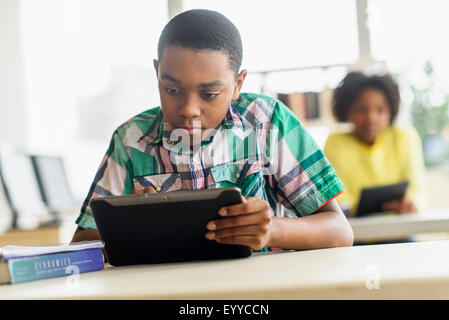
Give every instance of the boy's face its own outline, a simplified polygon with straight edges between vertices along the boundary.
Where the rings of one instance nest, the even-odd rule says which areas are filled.
[[[349,110],[349,119],[354,125],[355,133],[360,140],[370,145],[374,144],[377,135],[385,128],[389,125],[390,121],[391,112],[389,104],[383,92],[374,88],[368,88],[363,90],[355,101],[354,101]]]
[[[206,129],[216,128],[223,120],[230,106],[232,100],[237,100],[246,75],[245,69],[236,77],[234,72],[230,67],[228,56],[224,52],[209,50],[194,50],[170,45],[165,47],[159,61],[155,60],[154,65],[156,70],[162,110],[165,118],[173,129],[186,129],[192,138],[194,122],[201,127],[201,134]]]

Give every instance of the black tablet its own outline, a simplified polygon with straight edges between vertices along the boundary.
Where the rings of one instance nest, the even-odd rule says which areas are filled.
[[[215,241],[206,239],[205,235],[207,231],[206,225],[211,220],[223,218],[218,214],[218,210],[224,206],[241,203],[241,191],[237,188],[215,189],[148,194],[113,196],[91,199],[90,204],[99,233],[105,244],[105,250],[109,263],[114,266],[175,262],[183,261],[240,258],[251,256],[251,250],[248,246],[220,244]]]
[[[401,199],[405,196],[406,192],[409,182],[402,182],[400,183],[369,188],[362,189],[361,195],[356,214],[357,217],[369,215],[369,214],[383,212],[382,203],[393,200]]]

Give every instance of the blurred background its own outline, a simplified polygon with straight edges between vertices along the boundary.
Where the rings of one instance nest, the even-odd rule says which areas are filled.
[[[421,135],[427,170],[429,206],[434,207],[449,207],[449,85],[448,2],[444,0],[317,0],[313,1],[289,0],[86,0],[0,0],[0,144],[3,149],[19,149],[27,153],[59,158],[64,166],[65,175],[75,207],[80,204],[87,193],[114,130],[127,119],[146,109],[159,105],[156,77],[152,60],[157,57],[157,42],[161,31],[170,18],[183,11],[195,8],[213,9],[222,13],[232,20],[241,32],[244,48],[243,68],[249,71],[243,90],[285,99],[306,98],[306,107],[296,106],[296,112],[322,148],[329,133],[345,125],[336,123],[329,110],[332,91],[348,71],[359,70],[367,73],[390,72],[400,85],[402,99],[398,123],[413,124]]]

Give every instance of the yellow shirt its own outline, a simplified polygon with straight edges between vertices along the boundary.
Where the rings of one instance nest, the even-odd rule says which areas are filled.
[[[324,147],[324,152],[337,173],[345,188],[345,192],[336,199],[343,208],[350,208],[352,216],[357,207],[362,189],[364,188],[409,181],[407,194],[415,203],[419,212],[425,205],[425,197],[424,193],[425,173],[421,142],[416,130],[412,127],[400,127],[395,125],[388,127],[381,132],[372,146],[366,144],[357,139],[353,133],[334,133],[329,136]]]

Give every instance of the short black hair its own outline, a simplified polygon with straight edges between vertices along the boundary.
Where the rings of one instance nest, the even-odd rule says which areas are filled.
[[[349,109],[354,101],[355,101],[363,90],[370,88],[376,89],[382,92],[385,96],[390,108],[390,125],[394,122],[399,110],[400,99],[400,95],[398,86],[391,76],[387,74],[383,75],[378,75],[368,76],[360,72],[351,72],[347,74],[334,91],[332,106],[332,111],[336,119],[341,122],[347,122]]]
[[[179,14],[169,21],[162,31],[158,44],[158,59],[161,59],[164,47],[168,45],[173,45],[195,50],[210,50],[221,51],[228,55],[231,69],[237,74],[241,65],[243,54],[242,42],[239,31],[231,21],[223,15],[214,11],[202,9],[193,9]]]

